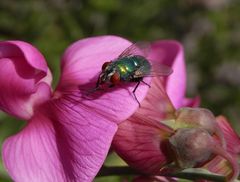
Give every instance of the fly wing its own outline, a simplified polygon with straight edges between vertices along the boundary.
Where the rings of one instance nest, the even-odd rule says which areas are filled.
[[[173,71],[169,66],[163,64],[157,63],[151,63],[151,69],[150,71],[146,70],[143,66],[138,68],[135,72],[135,77],[139,78],[140,77],[149,77],[162,76],[166,76],[170,75]]]
[[[147,42],[137,42],[133,44],[127,48],[120,54],[118,58],[126,57],[134,55],[137,55],[142,56],[146,58],[148,55],[150,51],[150,44]]]
[[[151,70],[148,76],[166,76],[170,75],[173,71],[172,68],[166,65],[159,63],[154,63],[156,62],[152,63],[151,61]]]

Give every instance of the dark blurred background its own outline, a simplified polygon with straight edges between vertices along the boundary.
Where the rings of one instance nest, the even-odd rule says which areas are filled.
[[[150,41],[161,39],[175,39],[179,41],[184,45],[187,64],[188,76],[188,90],[187,94],[189,97],[201,95],[201,106],[208,108],[213,111],[215,115],[223,114],[228,117],[236,130],[240,131],[239,123],[240,121],[240,10],[240,0],[178,0],[174,1],[166,0],[85,0],[47,0],[43,1],[25,0],[0,0],[0,40],[17,39],[27,41],[33,44],[44,54],[53,73],[54,79],[54,85],[56,85],[59,75],[59,61],[62,54],[66,47],[73,42],[79,39],[91,36],[109,34],[113,34],[121,36],[133,41],[145,40]],[[0,142],[2,145],[3,139],[19,130],[22,123],[0,112]],[[0,168],[0,181],[6,182],[10,181],[1,163]],[[117,178],[108,178],[109,181],[117,181]],[[103,179],[97,181],[106,181],[106,178]],[[117,160],[113,157],[112,161]]]

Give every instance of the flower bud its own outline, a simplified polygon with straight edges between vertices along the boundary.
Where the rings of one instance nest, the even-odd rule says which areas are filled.
[[[171,147],[175,154],[176,161],[179,167],[182,168],[189,168],[194,167],[198,164],[205,162],[209,160],[212,154],[212,149],[214,146],[214,142],[211,136],[206,130],[199,128],[181,128],[183,129],[178,129],[176,133],[172,136],[171,136],[169,140]]]
[[[184,128],[201,128],[204,129],[209,132],[210,135],[216,134],[216,135],[219,139],[224,147],[225,147],[225,141],[223,135],[223,134],[216,121],[215,117],[211,111],[207,109],[201,108],[192,108],[184,107],[186,108],[182,108],[176,111],[175,116],[176,114],[176,125],[181,127],[178,128],[183,128],[182,126],[184,126]]]
[[[180,108],[180,109],[176,111],[175,116],[176,114],[176,122],[179,122],[187,124],[188,126],[195,127],[199,127],[203,128],[209,132],[211,134],[215,132],[217,125],[215,118],[211,111],[207,110],[209,109],[199,108],[190,108],[186,107],[184,108]]]

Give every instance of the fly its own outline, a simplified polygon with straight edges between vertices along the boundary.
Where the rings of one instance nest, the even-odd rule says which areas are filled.
[[[149,44],[144,42],[138,42],[133,44],[122,52],[116,59],[106,62],[102,65],[102,69],[97,81],[96,86],[91,92],[101,89],[102,84],[108,84],[109,88],[124,82],[127,83],[132,82],[136,82],[136,85],[132,92],[140,107],[140,104],[135,94],[136,91],[140,83],[144,83],[146,85],[150,87],[150,85],[143,81],[144,77],[153,76],[166,76],[172,73],[172,69],[165,65],[158,63],[151,62],[146,58],[149,51]]]

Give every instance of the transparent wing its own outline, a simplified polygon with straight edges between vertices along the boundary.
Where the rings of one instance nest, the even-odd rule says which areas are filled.
[[[166,65],[158,63],[152,63],[151,61],[151,68],[150,72],[148,71],[143,67],[138,68],[135,72],[135,77],[147,77],[162,76],[166,76],[170,75],[173,71],[172,68]]]
[[[150,43],[148,42],[137,42],[133,44],[127,48],[120,54],[118,58],[126,57],[129,56],[133,55],[137,55],[145,57],[147,57],[150,51]]]

